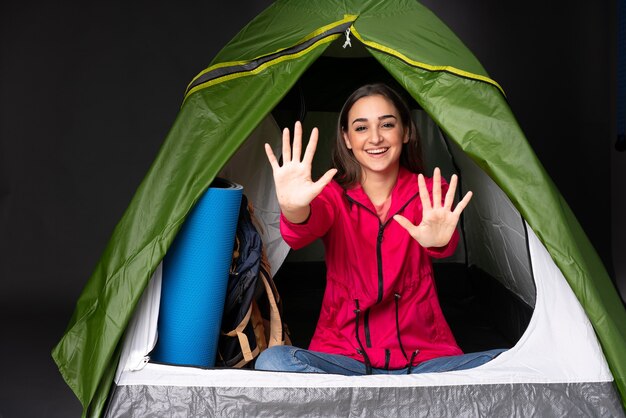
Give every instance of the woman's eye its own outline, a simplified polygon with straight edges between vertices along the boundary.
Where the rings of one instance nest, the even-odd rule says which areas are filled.
[[[387,128],[392,128],[396,125],[395,124],[391,122],[387,122],[382,125],[382,127]]]
[[[359,132],[367,130],[366,129],[366,127],[364,126],[357,126],[355,129],[355,131]]]

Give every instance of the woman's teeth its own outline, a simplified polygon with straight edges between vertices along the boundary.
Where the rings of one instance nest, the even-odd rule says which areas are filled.
[[[369,154],[381,154],[387,151],[389,149],[387,148],[377,148],[379,149],[373,149],[367,150],[365,151]]]

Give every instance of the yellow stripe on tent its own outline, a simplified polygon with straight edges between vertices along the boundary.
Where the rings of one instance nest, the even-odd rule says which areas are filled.
[[[188,92],[185,96],[183,103],[184,104],[188,97],[192,94],[198,91],[223,82],[238,78],[257,74],[269,67],[284,61],[296,59],[310,52],[310,51],[323,44],[331,42],[340,37],[340,34],[335,34],[326,38],[320,39],[320,40],[301,51],[293,54],[287,54],[265,63],[252,70],[227,75],[210,80],[195,87]]]
[[[187,87],[187,89],[201,76],[211,71],[221,68],[233,66],[241,66],[258,60],[266,56],[276,54],[303,43],[335,27],[348,22],[352,22],[357,19],[357,15],[344,15],[343,19],[334,22],[317,29],[304,37],[294,45],[284,48],[279,49],[271,53],[267,54],[248,60],[223,62],[211,66],[202,71],[191,80]],[[193,91],[197,91],[195,88],[188,92],[184,99]],[[319,45],[319,42],[313,45]],[[235,77],[231,77],[226,79],[231,79]]]
[[[469,72],[450,66],[436,66],[413,60],[401,53],[393,49],[375,42],[367,41],[361,36],[353,25],[350,28],[351,33],[365,45],[372,48],[386,53],[396,57],[410,65],[428,70],[429,71],[446,71],[460,76],[485,82],[495,86],[506,96],[505,92],[497,82],[491,78]]]

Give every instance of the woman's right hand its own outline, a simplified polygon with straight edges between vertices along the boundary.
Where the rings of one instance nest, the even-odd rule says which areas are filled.
[[[288,128],[283,129],[282,160],[282,166],[280,165],[269,144],[265,143],[265,150],[269,161],[272,167],[278,201],[283,214],[290,222],[299,223],[306,221],[310,213],[310,203],[323,189],[331,180],[338,170],[334,169],[328,170],[320,179],[314,182],[311,177],[312,160],[316,149],[318,138],[318,128],[313,129],[302,160],[300,159],[302,147],[302,126],[300,122],[296,122],[294,129],[293,150],[290,144],[290,133]]]

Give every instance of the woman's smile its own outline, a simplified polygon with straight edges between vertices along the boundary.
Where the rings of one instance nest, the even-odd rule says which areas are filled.
[[[376,156],[382,155],[382,154],[386,153],[389,149],[389,147],[382,147],[384,148],[367,149],[366,152],[371,155]]]

